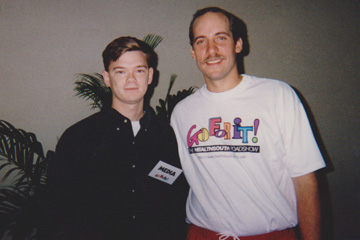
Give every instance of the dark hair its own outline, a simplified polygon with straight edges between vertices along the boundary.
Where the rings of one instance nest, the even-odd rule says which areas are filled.
[[[149,67],[156,68],[157,62],[157,56],[153,49],[148,45],[144,42],[134,37],[127,36],[125,37],[120,37],[114,40],[107,45],[102,54],[103,60],[104,68],[107,72],[111,62],[117,61],[120,56],[126,52],[131,51],[142,51],[146,55],[146,59]]]
[[[218,7],[209,7],[198,10],[193,16],[193,18],[190,24],[189,31],[189,33],[190,45],[193,46],[194,37],[193,28],[194,23],[196,19],[205,14],[209,12],[216,13],[221,13],[225,15],[228,18],[230,26],[229,26],[233,36],[234,42],[236,42],[241,36],[241,30],[240,26],[241,20],[231,13],[225,10]]]

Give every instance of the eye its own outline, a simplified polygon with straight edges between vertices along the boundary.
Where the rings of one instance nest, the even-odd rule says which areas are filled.
[[[137,69],[137,72],[140,73],[145,73],[145,69]]]
[[[220,36],[219,35],[218,40],[222,41],[227,40],[226,36]]]
[[[200,45],[205,43],[205,40],[203,39],[198,39],[195,43],[196,45]]]
[[[126,72],[123,70],[118,70],[114,73],[119,74],[124,74]]]

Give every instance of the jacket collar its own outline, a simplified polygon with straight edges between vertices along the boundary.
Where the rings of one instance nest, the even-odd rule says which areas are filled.
[[[111,108],[103,108],[101,111],[101,113],[108,117],[112,122],[116,123],[120,122],[124,123],[131,122],[130,119],[129,119],[116,110],[110,107]],[[152,120],[152,119],[156,118],[156,115],[153,109],[149,106],[144,106],[144,110],[145,114],[144,115],[140,120],[140,122],[141,128],[145,128],[145,129],[149,127]]]

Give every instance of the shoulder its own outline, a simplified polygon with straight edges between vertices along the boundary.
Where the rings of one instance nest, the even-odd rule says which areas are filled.
[[[206,85],[204,85],[198,89],[193,93],[188,96],[176,104],[172,113],[172,115],[177,114],[180,112],[184,112],[184,111],[188,110],[194,106],[196,106],[197,103],[199,103],[204,100],[203,95],[204,88],[206,88]]]
[[[264,78],[247,75],[244,75],[244,80],[246,83],[247,88],[246,88],[251,94],[255,94],[259,96],[268,97],[280,98],[287,97],[292,97],[297,96],[292,86],[285,82],[280,80],[268,78]]]
[[[148,108],[146,112],[149,114],[148,119],[145,124],[149,127],[146,127],[153,130],[151,131],[156,133],[156,135],[163,135],[161,136],[168,135],[174,135],[173,130],[169,123],[167,121],[163,120],[162,120],[157,116],[152,108]]]
[[[85,118],[74,124],[65,130],[60,139],[77,138],[79,137],[84,138],[91,133],[96,131],[96,129],[100,127],[98,126],[104,125],[103,120],[104,122],[104,114],[100,112],[99,112]]]
[[[74,131],[85,128],[92,126],[95,124],[99,123],[103,117],[103,114],[100,112],[98,112],[81,120],[69,127],[65,132],[69,132]]]
[[[283,81],[275,79],[258,77],[249,75],[244,75],[244,80],[248,82],[250,86],[258,86],[273,89],[286,89],[290,90],[291,88],[291,86],[287,83]]]
[[[66,129],[60,138],[56,146],[55,157],[59,159],[72,159],[76,156],[81,156],[88,151],[93,143],[97,142],[98,133],[102,133],[103,132],[100,128],[106,124],[100,124],[102,116],[100,112],[92,115],[78,122]]]

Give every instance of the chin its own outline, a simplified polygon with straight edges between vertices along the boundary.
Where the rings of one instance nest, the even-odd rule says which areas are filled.
[[[207,78],[212,81],[219,81],[223,79],[223,76],[221,75],[208,75]]]

